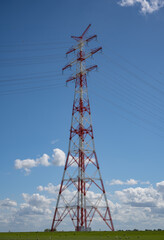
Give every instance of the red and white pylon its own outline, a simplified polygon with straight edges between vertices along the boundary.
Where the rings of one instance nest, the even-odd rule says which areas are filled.
[[[86,33],[91,25],[89,25],[80,37],[71,36],[78,42],[76,46],[71,48],[66,54],[77,52],[76,59],[65,66],[62,70],[64,70],[76,64],[76,74],[70,77],[66,82],[75,81],[75,89],[70,132],[68,155],[67,156],[63,175],[58,196],[54,215],[52,223],[51,231],[56,230],[59,225],[67,215],[69,215],[76,231],[89,231],[93,218],[99,219],[103,220],[110,230],[114,231],[114,228],[106,194],[102,178],[98,161],[95,150],[93,131],[91,119],[91,114],[88,93],[86,76],[88,72],[98,67],[95,65],[87,68],[85,64],[86,60],[94,54],[102,49],[102,47],[97,48],[85,53],[84,48],[88,42],[97,37],[96,35],[86,38]]]

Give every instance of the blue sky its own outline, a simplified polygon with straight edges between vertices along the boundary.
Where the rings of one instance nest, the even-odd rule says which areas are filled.
[[[98,41],[89,43],[89,49],[101,45],[103,49],[102,54],[97,53],[89,63],[99,65],[98,72],[89,73],[88,86],[91,108],[96,150],[113,218],[115,229],[129,229],[162,228],[164,219],[164,180],[163,176],[164,162],[164,69],[164,33],[163,29],[164,21],[164,1],[152,0],[124,0],[120,1],[112,0],[92,0],[48,1],[0,0],[0,7],[0,63],[0,134],[1,157],[0,180],[1,184],[0,191],[0,231],[33,231],[42,230],[50,227],[56,200],[58,186],[61,180],[65,155],[68,150],[68,142],[73,99],[74,85],[70,83],[66,88],[65,82],[72,72],[68,70],[62,75],[61,69],[70,59],[65,59],[65,53],[75,43],[69,36],[74,35],[80,35],[90,22],[92,24],[88,35],[98,34]],[[65,229],[71,229],[70,225],[66,222]],[[103,223],[100,229],[105,229]]]

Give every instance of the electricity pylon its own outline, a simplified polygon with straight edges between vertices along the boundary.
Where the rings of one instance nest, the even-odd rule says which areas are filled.
[[[56,206],[52,223],[51,231],[55,231],[56,229],[66,216],[69,215],[76,231],[89,231],[93,218],[104,221],[110,230],[114,231],[114,228],[106,194],[95,149],[90,107],[88,94],[86,74],[97,67],[97,65],[86,67],[85,63],[88,58],[102,49],[102,46],[85,53],[84,46],[97,37],[96,34],[86,39],[86,34],[91,25],[90,23],[89,25],[80,37],[71,36],[73,39],[77,41],[77,45],[71,48],[66,54],[67,55],[75,51],[76,55],[76,58],[62,69],[63,70],[70,68],[74,65],[76,65],[76,74],[70,77],[66,82],[75,81],[75,89],[73,105],[71,126],[70,130],[69,147],[59,192],[56,204]]]

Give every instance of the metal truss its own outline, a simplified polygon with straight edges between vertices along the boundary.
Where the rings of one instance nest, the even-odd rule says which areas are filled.
[[[59,192],[56,204],[51,230],[52,231],[56,230],[60,223],[69,215],[76,231],[88,231],[96,213],[105,223],[112,232],[114,228],[106,194],[100,171],[100,169],[95,150],[93,131],[91,117],[86,75],[92,70],[97,68],[97,65],[86,67],[86,60],[94,54],[101,50],[102,46],[92,50],[87,53],[84,52],[85,45],[93,39],[97,38],[96,34],[86,39],[86,35],[91,25],[89,25],[80,37],[71,36],[77,41],[77,45],[73,47],[66,53],[67,55],[73,52],[76,53],[76,58],[64,67],[62,70],[69,68],[76,64],[76,74],[70,77],[66,82],[75,81],[75,89],[72,113],[72,117],[69,142],[69,147]]]

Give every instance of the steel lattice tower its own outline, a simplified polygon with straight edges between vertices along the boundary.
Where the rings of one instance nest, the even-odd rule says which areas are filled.
[[[70,77],[66,82],[73,81],[75,82],[75,89],[70,132],[68,155],[67,156],[63,175],[58,196],[54,215],[52,223],[51,231],[54,231],[67,215],[69,215],[72,221],[76,231],[85,231],[90,230],[90,226],[92,221],[95,216],[99,216],[106,224],[110,230],[114,231],[114,228],[110,212],[103,182],[100,171],[99,165],[96,154],[95,149],[90,107],[88,95],[86,74],[97,67],[97,64],[86,69],[85,63],[87,59],[103,48],[101,47],[97,48],[85,54],[84,47],[88,42],[97,37],[96,35],[86,38],[86,33],[91,25],[89,25],[80,37],[71,36],[78,42],[76,46],[71,48],[66,54],[74,52],[77,53],[76,59],[65,66],[62,70],[76,65],[76,74]]]

